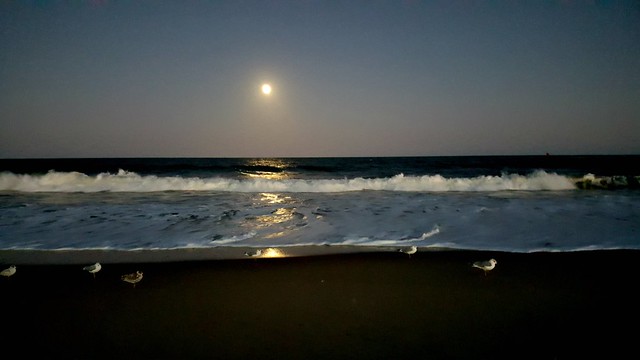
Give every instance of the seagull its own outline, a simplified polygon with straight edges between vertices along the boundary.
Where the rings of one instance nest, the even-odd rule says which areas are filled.
[[[10,266],[10,267],[5,269],[0,272],[0,275],[7,277],[9,277],[15,274],[16,272],[16,267],[15,265]]]
[[[407,248],[404,248],[398,249],[399,252],[404,253],[409,255],[409,257],[417,252],[417,247],[415,246],[411,246]]]
[[[494,269],[497,263],[497,262],[494,258],[491,259],[487,261],[478,261],[474,262],[472,266],[476,268],[478,268],[484,271],[486,277],[486,273]]]
[[[121,279],[126,282],[131,283],[135,288],[135,284],[141,281],[143,277],[143,273],[140,271],[136,271],[135,273],[127,274],[122,276]]]
[[[83,267],[83,270],[88,271],[88,272],[93,274],[93,275],[95,279],[95,274],[101,270],[101,265],[99,262],[95,262],[97,263]]]
[[[262,249],[258,249],[253,252],[245,252],[244,255],[250,257],[257,257],[261,256],[263,250]]]

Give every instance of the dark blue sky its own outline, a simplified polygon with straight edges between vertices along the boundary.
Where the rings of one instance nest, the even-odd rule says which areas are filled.
[[[634,1],[241,1],[0,1],[0,157],[95,157],[182,156],[229,157],[544,154],[640,154],[640,2]],[[263,82],[272,84],[273,93],[267,97],[259,91]]]

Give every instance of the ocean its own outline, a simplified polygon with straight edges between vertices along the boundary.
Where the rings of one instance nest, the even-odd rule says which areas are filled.
[[[640,156],[544,156],[396,157],[348,158],[139,158],[79,159],[0,159],[0,250],[115,250],[226,249],[225,257],[242,257],[251,250],[264,250],[261,256],[284,256],[301,246],[327,253],[347,247],[356,251],[395,251],[406,246],[416,246],[421,250],[475,250],[523,253],[611,249],[640,249]]]

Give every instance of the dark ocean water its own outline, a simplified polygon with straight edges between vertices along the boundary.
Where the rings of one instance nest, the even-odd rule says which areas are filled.
[[[281,158],[247,159],[224,158],[60,159],[0,159],[0,249],[116,249],[120,250],[230,247],[281,248],[299,245],[337,245],[402,247],[412,245],[427,249],[470,249],[518,252],[599,249],[640,249],[640,156],[487,156],[479,157],[333,158]]]

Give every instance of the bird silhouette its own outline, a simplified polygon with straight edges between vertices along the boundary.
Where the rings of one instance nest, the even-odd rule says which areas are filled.
[[[417,252],[417,247],[415,246],[411,246],[407,248],[402,248],[398,249],[399,252],[404,253],[409,255],[409,257]]]
[[[124,281],[133,284],[133,288],[136,284],[141,281],[143,277],[143,273],[141,271],[137,271],[134,273],[132,273],[124,275],[120,278]]]
[[[15,274],[16,272],[16,267],[15,265],[11,265],[11,266],[5,269],[0,272],[0,275],[7,277],[9,277]]]
[[[487,273],[487,272],[493,270],[498,262],[493,258],[487,261],[478,261],[474,262],[472,266],[476,268],[478,268],[484,271],[485,277]]]
[[[83,267],[83,270],[87,271],[92,274],[95,279],[96,273],[100,271],[102,267],[100,263],[98,262],[97,262],[94,264]]]
[[[245,252],[244,255],[250,257],[258,257],[262,255],[262,249],[258,249],[252,252]]]

